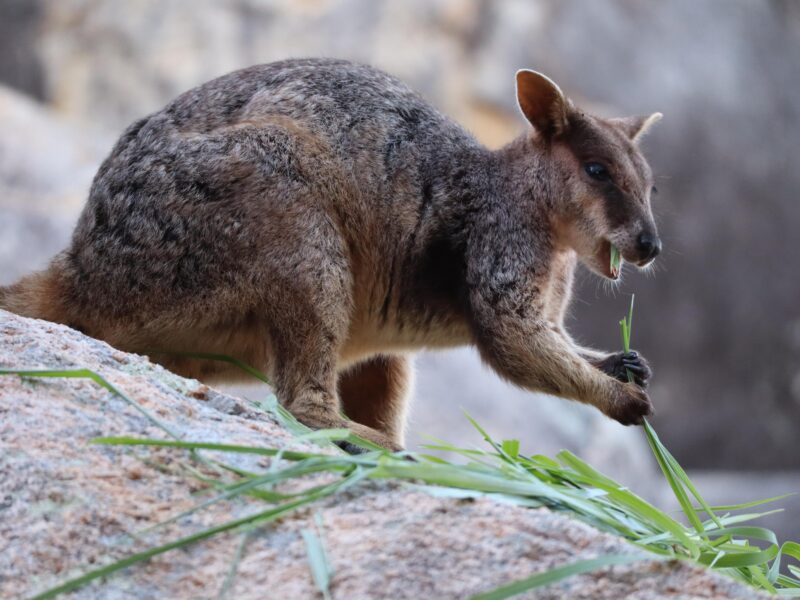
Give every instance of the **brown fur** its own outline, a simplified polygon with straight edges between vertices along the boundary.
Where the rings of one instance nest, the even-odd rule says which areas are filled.
[[[337,388],[343,412],[354,421],[384,432],[399,444],[403,445],[406,406],[411,377],[410,359],[402,355],[380,355],[356,364],[340,374]]]
[[[550,80],[528,70],[517,73],[520,108],[535,128],[500,150],[492,153],[397,80],[372,68],[341,61],[308,59],[263,65],[231,74],[184,94],[164,109],[131,125],[99,170],[71,244],[46,270],[0,290],[0,307],[22,314],[66,323],[125,350],[144,352],[178,373],[207,380],[236,378],[241,373],[224,363],[174,356],[175,352],[223,353],[238,358],[270,374],[280,399],[298,419],[312,427],[344,427],[387,448],[401,449],[410,369],[408,351],[473,343],[498,374],[521,386],[589,403],[623,423],[636,423],[652,409],[643,388],[650,373],[644,360],[578,348],[563,327],[576,260],[609,277],[608,250],[612,241],[630,263],[645,263],[637,236],[656,233],[649,204],[652,174],[634,142],[654,119],[599,120],[576,109]],[[610,173],[607,183],[588,177],[587,161],[602,161]],[[636,369],[638,386],[625,382],[625,368]]]

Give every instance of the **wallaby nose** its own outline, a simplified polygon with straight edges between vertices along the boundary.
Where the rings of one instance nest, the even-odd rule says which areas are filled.
[[[637,248],[640,254],[641,260],[646,261],[651,260],[660,254],[662,246],[659,237],[649,232],[646,231],[641,233],[637,239]]]

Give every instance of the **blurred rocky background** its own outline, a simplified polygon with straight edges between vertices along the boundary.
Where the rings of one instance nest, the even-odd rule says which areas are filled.
[[[404,79],[492,147],[500,146],[526,127],[514,104],[513,72],[528,66],[550,74],[574,100],[608,117],[661,110],[666,116],[645,142],[659,190],[654,202],[667,249],[651,278],[629,271],[622,286],[610,290],[582,272],[570,327],[581,341],[612,350],[620,345],[617,321],[626,311],[630,292],[638,294],[633,344],[652,360],[656,374],[651,394],[659,413],[654,422],[663,439],[714,501],[729,502],[800,490],[800,454],[795,443],[800,429],[800,199],[800,170],[795,146],[800,138],[800,1],[686,0],[635,2],[631,0],[271,0],[0,0],[0,284],[41,266],[66,244],[96,167],[125,125],[195,85],[236,68],[293,56],[335,56],[370,62]],[[418,357],[417,398],[410,426],[410,445],[424,442],[427,434],[467,445],[481,443],[461,414],[461,406],[498,437],[520,437],[526,451],[552,453],[565,446],[654,497],[666,499],[640,431],[619,427],[589,408],[512,389],[481,366],[474,352],[466,349]],[[800,539],[800,501],[788,500],[788,512],[771,522],[785,535]]]

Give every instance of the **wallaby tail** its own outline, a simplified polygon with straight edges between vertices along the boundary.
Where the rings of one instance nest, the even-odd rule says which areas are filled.
[[[56,258],[47,269],[24,277],[17,282],[9,286],[0,286],[0,308],[22,316],[43,319],[60,323],[68,323],[69,319],[65,302],[66,296],[62,278],[60,274],[59,262]]]
[[[45,282],[44,272],[28,275],[10,286],[0,287],[0,308],[22,316],[36,318],[46,318],[45,313],[50,312],[46,310],[47,300],[44,292],[46,287]]]

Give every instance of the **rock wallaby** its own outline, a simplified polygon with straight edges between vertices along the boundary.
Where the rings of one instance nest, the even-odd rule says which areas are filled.
[[[22,315],[64,323],[125,350],[144,353],[178,373],[203,380],[230,380],[240,371],[224,363],[174,356],[176,352],[220,353],[236,357],[270,374],[280,401],[306,426],[344,428],[391,450],[402,449],[412,350],[472,344],[499,375],[519,386],[591,404],[623,424],[637,424],[652,411],[645,389],[651,370],[638,354],[602,353],[575,345],[563,325],[577,259],[603,278],[617,278],[608,258],[613,243],[626,261],[643,268],[661,251],[650,206],[652,174],[636,143],[645,130],[662,115],[604,120],[581,111],[546,76],[525,69],[516,74],[517,101],[532,128],[500,150],[490,151],[400,81],[374,68],[340,60],[310,59],[278,62],[234,72],[188,91],[161,110],[130,125],[98,171],[68,249],[56,256],[47,269],[0,290],[0,307]],[[635,374],[636,383],[627,383],[626,368]]]

